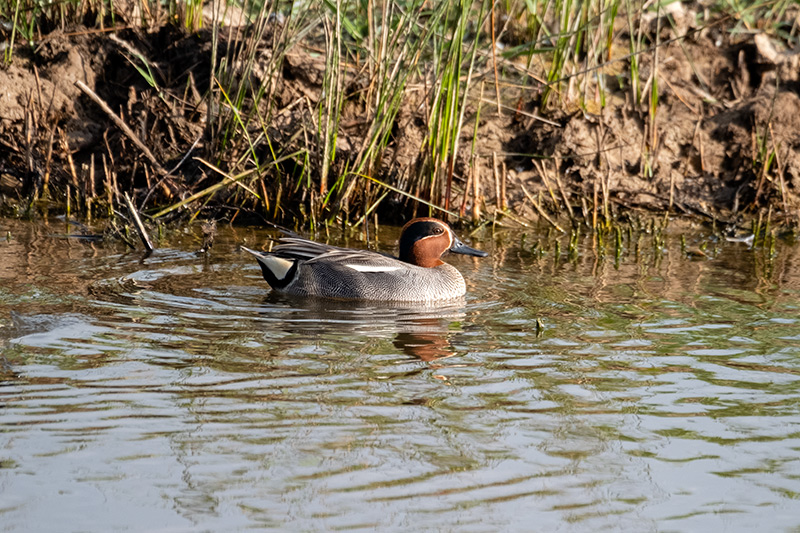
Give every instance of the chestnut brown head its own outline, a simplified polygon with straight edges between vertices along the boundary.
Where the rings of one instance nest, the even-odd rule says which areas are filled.
[[[443,264],[440,258],[446,251],[485,258],[488,254],[465,245],[455,234],[447,224],[440,220],[433,218],[417,218],[410,221],[403,227],[399,243],[399,258],[403,261],[419,266],[430,268]]]

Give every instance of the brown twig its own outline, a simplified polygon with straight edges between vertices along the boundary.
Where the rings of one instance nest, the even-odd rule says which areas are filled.
[[[528,191],[525,187],[523,181],[518,178],[518,181],[522,190],[524,194],[533,205],[541,216],[557,230],[562,233],[566,233],[556,222],[549,217],[536,200]]]
[[[121,118],[113,112],[111,108],[91,89],[80,80],[76,80],[75,85],[95,102],[123,132],[142,152],[159,174],[166,175],[166,171],[147,147]]]
[[[132,202],[127,192],[124,192],[124,199],[134,221],[137,231],[142,242],[148,252],[153,251],[154,248],[148,236],[145,228],[142,222],[138,212]]]

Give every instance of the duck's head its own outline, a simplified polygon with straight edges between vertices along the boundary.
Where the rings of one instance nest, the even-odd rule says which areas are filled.
[[[399,257],[402,261],[419,266],[430,268],[443,264],[440,258],[446,251],[485,258],[489,253],[471,248],[460,241],[448,225],[442,221],[434,218],[417,218],[408,222],[402,229],[399,245]]]

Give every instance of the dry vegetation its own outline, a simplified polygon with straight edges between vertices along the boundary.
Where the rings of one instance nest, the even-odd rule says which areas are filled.
[[[114,217],[128,194],[145,219],[263,219],[291,225],[361,224],[368,216],[394,222],[419,213],[512,225],[544,222],[564,231],[580,226],[610,229],[614,221],[641,212],[684,215],[741,226],[760,219],[795,227],[800,211],[800,10],[795,2],[724,3],[625,1],[404,1],[246,2],[244,7],[217,2],[81,1],[46,5],[35,0],[0,1],[5,58],[0,74],[0,205],[5,212],[31,216],[44,210],[66,210],[84,217]]]

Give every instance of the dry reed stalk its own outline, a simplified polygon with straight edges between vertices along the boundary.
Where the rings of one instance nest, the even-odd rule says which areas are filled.
[[[113,165],[113,159],[109,154],[109,161],[107,164],[105,154],[103,154],[103,160],[104,170],[107,176],[107,187],[110,187],[109,200],[109,215],[113,215],[113,204],[115,199],[119,203],[121,195],[119,191],[116,172]]]
[[[495,1],[492,2],[490,20],[491,26],[492,48],[492,55],[495,86],[497,109],[497,113],[498,117],[502,117],[501,103],[499,85],[499,80],[496,53],[496,40],[495,5]]]
[[[364,223],[364,240],[367,244],[368,249],[369,247],[370,238],[369,227],[369,221],[366,212],[359,221]],[[365,206],[367,203],[366,194],[366,190],[362,189],[363,201]]]
[[[755,205],[760,197],[764,179],[766,166],[762,163],[759,169],[755,195],[752,204]],[[757,137],[755,128],[750,130],[751,138],[751,160],[756,161],[758,158],[759,151]]]
[[[445,210],[450,210],[450,200],[452,189],[452,183],[454,168],[454,159],[453,154],[450,154],[448,158],[447,169],[447,177],[445,189],[445,195],[444,206]]]
[[[123,132],[141,151],[160,175],[167,175],[166,171],[147,147],[122,119],[91,89],[78,79],[74,84],[95,102]]]
[[[543,209],[539,203],[529,192],[524,185],[523,181],[518,177],[517,180],[524,194],[533,205],[539,214],[549,223],[557,230],[562,233],[566,233],[555,221],[551,219]]]
[[[94,152],[90,156],[90,162],[88,168],[84,164],[84,196],[86,209],[87,219],[91,220],[92,216],[92,206],[95,195],[94,180],[95,175],[94,166]]]
[[[110,146],[108,139],[108,132],[107,128],[104,132],[103,137],[110,163],[111,168],[114,168],[115,164],[113,154],[113,152]]]
[[[768,122],[768,127],[770,134],[770,139],[772,143],[772,149],[775,155],[775,167],[778,175],[780,188],[781,197],[784,213],[788,213],[788,207],[786,202],[786,198],[784,174],[784,170],[781,164],[781,160],[779,151],[779,147],[775,143],[775,134],[774,134],[772,122]]]
[[[702,115],[696,123],[693,133],[692,140],[692,144],[693,146],[697,140],[699,144],[698,150],[700,154],[700,159],[701,171],[704,171],[703,154],[702,142],[702,138],[698,136],[703,119]]]
[[[480,196],[480,181],[478,173],[477,160],[477,155],[473,155],[472,160],[472,170],[471,174],[473,177],[472,183],[473,187],[473,208],[472,212],[473,216],[473,221],[477,223],[481,219]]]
[[[43,191],[46,193],[48,189],[51,172],[51,166],[54,138],[56,127],[55,123],[51,126],[49,137],[47,150],[45,160],[45,169],[43,179]]]
[[[507,175],[508,175],[506,162],[505,164],[504,160],[501,164],[501,210],[506,211],[508,206],[507,203]]]
[[[769,205],[767,215],[766,223],[764,229],[764,243],[766,246],[766,242],[767,238],[771,232],[771,221],[772,209],[772,205]]]
[[[461,205],[459,210],[459,214],[463,219],[466,214],[466,207],[468,196],[472,186],[473,174],[474,167],[470,167],[467,174],[467,179],[464,188],[462,200]]]
[[[42,105],[43,100],[42,98],[41,83],[38,71],[38,69],[34,63],[33,69],[36,82],[37,94],[39,106],[39,110],[43,108],[43,103]],[[52,99],[51,102],[52,104]]]
[[[104,176],[104,185],[108,207],[108,211],[110,217],[113,212],[113,195],[111,178],[109,172],[107,160],[105,153],[101,154]]]
[[[88,177],[88,186],[89,196],[91,200],[94,200],[96,196],[95,179],[95,155],[93,152],[90,156],[90,163]]]
[[[119,202],[120,194],[120,193],[118,185],[117,174],[113,167],[112,167],[110,173],[111,171],[112,182],[113,180],[113,185],[114,195],[118,203]]]
[[[270,208],[269,203],[265,182],[265,177],[262,175],[260,179],[259,178],[260,187],[262,194],[262,202],[264,206],[265,213],[268,217]]]
[[[570,202],[567,194],[559,177],[558,169],[560,165],[558,158],[555,158],[554,165],[555,169],[553,175],[560,192],[565,205],[566,205],[569,215],[570,219],[574,221],[574,212]]]
[[[701,172],[705,173],[706,169],[704,153],[704,145],[701,137],[700,136],[699,141],[699,150],[700,156]]]
[[[606,136],[606,129],[605,124],[601,119],[598,123],[598,127],[594,129],[595,135],[597,153],[601,153],[605,163],[605,173],[604,177],[599,177],[602,196],[602,208],[603,220],[606,225],[610,223],[609,200],[610,178],[611,166],[608,155],[608,150],[604,148],[603,141]],[[598,179],[596,175],[595,181]]]
[[[69,149],[68,143],[66,138],[66,134],[62,131],[62,148],[66,156],[68,164],[70,171],[70,175],[72,182],[72,184],[76,191],[77,192],[79,188],[79,183],[75,166],[74,160]]]
[[[606,169],[605,176],[601,183],[602,184],[603,204],[603,212],[605,225],[610,227],[611,218],[610,205],[610,188],[611,168],[608,162],[607,151],[606,154]]]
[[[278,214],[280,210],[281,201],[281,197],[283,190],[283,183],[281,179],[278,184],[278,190],[275,196],[275,205],[273,213],[272,218],[278,218]]]
[[[530,225],[520,218],[521,217],[516,216],[509,211],[503,212],[503,216],[508,218],[519,225],[520,226],[526,228],[530,227]]]
[[[499,172],[496,152],[492,152],[492,169],[495,186],[495,206],[497,210],[501,210],[501,193]]]
[[[581,195],[580,200],[581,198],[581,207],[583,218],[586,224],[589,225],[590,222],[589,217],[589,210],[586,199],[584,195]]]
[[[595,179],[593,181],[593,197],[592,220],[592,227],[595,231],[597,228],[598,202],[598,181],[599,177],[595,175]]]
[[[139,215],[139,214],[126,191],[123,197],[130,213],[134,221],[135,226],[142,242],[148,252],[151,252],[154,248],[148,236],[146,229],[143,224]]]
[[[656,95],[656,103],[657,101],[657,93],[660,43],[661,13],[661,3],[657,4],[656,23],[656,29],[655,36],[656,40],[653,52],[652,74],[652,81]],[[652,92],[649,104],[652,112],[651,121],[651,148],[655,154],[657,150],[658,142],[657,116],[657,103],[655,106],[652,101]]]
[[[24,129],[25,133],[25,154],[29,172],[34,172],[33,151],[33,129],[32,102],[33,95],[31,94],[26,104]]]
[[[560,207],[546,174],[546,168],[543,162],[535,159],[532,159],[533,164],[540,176],[547,189],[550,196],[556,209],[559,209]]]
[[[674,172],[670,172],[670,185],[669,202],[667,212],[665,215],[665,219],[667,214],[671,213],[673,208],[674,202]],[[684,169],[684,173],[683,178],[686,179],[686,175],[689,169]]]

